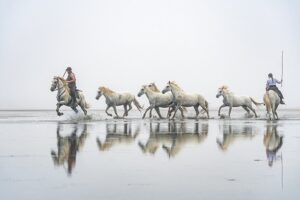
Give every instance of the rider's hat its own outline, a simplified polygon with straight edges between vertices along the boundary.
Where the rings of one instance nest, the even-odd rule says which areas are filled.
[[[67,67],[66,70],[67,71],[72,71],[72,68],[71,67]]]

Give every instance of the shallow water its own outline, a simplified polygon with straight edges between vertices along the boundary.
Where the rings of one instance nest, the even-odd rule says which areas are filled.
[[[282,120],[272,122],[263,120],[263,114],[259,120],[245,118],[243,112],[234,111],[231,120],[225,119],[196,120],[192,119],[170,121],[166,120],[149,119],[141,120],[138,112],[131,113],[128,119],[113,119],[106,117],[102,111],[94,111],[86,118],[80,114],[76,115],[67,111],[63,117],[58,118],[53,111],[0,111],[0,199],[145,199],[298,199],[300,192],[300,111],[283,110],[278,113]],[[214,111],[211,116],[216,116]]]

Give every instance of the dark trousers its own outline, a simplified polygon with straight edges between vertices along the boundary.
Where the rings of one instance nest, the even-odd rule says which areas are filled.
[[[280,98],[281,99],[283,99],[284,98],[280,90],[275,86],[271,86],[266,90],[272,90],[276,92]]]
[[[70,94],[72,98],[73,102],[76,102],[76,86],[70,86]]]

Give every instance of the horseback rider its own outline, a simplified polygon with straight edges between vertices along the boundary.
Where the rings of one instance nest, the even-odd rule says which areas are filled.
[[[70,94],[72,98],[72,100],[71,105],[74,106],[76,105],[76,98],[77,94],[76,89],[77,91],[76,84],[76,79],[75,75],[72,71],[72,68],[71,67],[67,67],[66,72],[67,70],[68,76],[66,80],[67,83],[70,89]]]
[[[277,83],[280,84],[282,83],[282,79],[281,81],[276,80],[278,79],[273,78],[273,74],[271,73],[269,73],[268,76],[269,80],[268,78],[266,85],[266,89],[267,91],[272,90],[276,92],[280,98],[280,104],[286,104],[283,102],[283,98],[284,98],[281,92],[276,85]]]

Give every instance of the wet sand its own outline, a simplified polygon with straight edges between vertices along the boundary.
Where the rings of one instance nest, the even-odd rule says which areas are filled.
[[[233,110],[233,115],[231,120],[226,119],[222,120],[216,118],[208,120],[200,119],[173,120],[140,119],[140,113],[136,112],[131,113],[128,119],[113,119],[106,117],[103,111],[93,111],[87,118],[67,111],[63,117],[58,118],[53,111],[0,111],[0,186],[1,190],[0,199],[123,199],[256,199],[298,199],[300,192],[300,112],[291,110],[280,110],[279,115],[282,119],[275,122],[264,120],[262,116],[259,120],[244,118],[243,112]],[[215,111],[211,116],[216,116]]]

